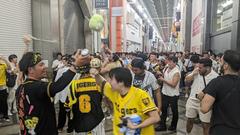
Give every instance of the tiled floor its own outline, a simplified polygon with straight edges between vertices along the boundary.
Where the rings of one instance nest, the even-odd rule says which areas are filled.
[[[177,132],[176,133],[168,132],[156,132],[156,135],[185,135],[186,133],[186,125],[185,108],[185,102],[184,100],[180,100],[179,103],[179,119],[178,123]],[[17,124],[13,124],[16,123],[16,116],[13,116],[12,119],[12,121],[7,123],[5,122],[1,122],[0,127],[0,135],[18,135],[18,129],[19,129]],[[200,124],[194,124],[194,127],[192,131],[191,135],[202,135],[202,129]],[[112,135],[112,125],[111,120],[107,120],[106,123],[105,130],[106,128],[106,135]],[[64,135],[67,133],[63,133],[59,135]],[[169,120],[168,122],[170,122]]]

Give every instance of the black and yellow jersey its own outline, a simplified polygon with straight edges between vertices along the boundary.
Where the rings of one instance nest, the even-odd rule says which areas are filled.
[[[102,98],[102,94],[100,86],[97,85],[95,79],[91,77],[86,77],[88,78],[81,78],[78,80],[74,80],[71,82],[70,89],[70,93],[68,96],[68,100],[66,103],[71,109],[73,116],[72,121],[73,119],[73,126],[75,131],[78,132],[87,132],[92,130],[93,129],[103,120],[104,116],[101,106]]]

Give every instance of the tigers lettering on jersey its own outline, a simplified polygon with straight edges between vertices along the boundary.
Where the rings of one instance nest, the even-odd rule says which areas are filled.
[[[108,83],[106,83],[104,87],[104,93],[113,103],[114,107],[114,111],[113,130],[113,134],[116,135],[123,135],[121,131],[120,130],[119,125],[121,125],[123,121],[122,120],[123,117],[129,117],[136,115],[140,117],[141,119],[141,121],[143,121],[149,118],[148,113],[149,112],[154,111],[157,109],[153,101],[147,92],[144,91],[133,86],[129,89],[128,94],[123,97],[117,92],[113,90],[112,89],[110,84]],[[140,135],[154,135],[154,126],[152,125],[141,129],[141,131]]]
[[[136,114],[138,112],[137,109],[138,108],[121,108],[120,110],[119,106],[121,106],[119,104],[115,102],[115,106],[117,111],[120,113],[121,113],[122,117],[126,116],[127,115]]]

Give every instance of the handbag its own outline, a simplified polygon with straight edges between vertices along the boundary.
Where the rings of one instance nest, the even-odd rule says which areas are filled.
[[[6,83],[7,87],[11,87],[10,88],[15,86],[16,82],[17,76],[16,74],[10,73],[6,71]]]

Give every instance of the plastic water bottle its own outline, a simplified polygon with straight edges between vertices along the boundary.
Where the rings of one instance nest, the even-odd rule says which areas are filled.
[[[87,49],[83,49],[81,52],[82,57],[83,56],[87,56],[89,54],[89,50]]]
[[[129,118],[131,122],[135,125],[139,125],[142,121],[140,116],[136,114],[132,115],[129,117]],[[133,129],[128,129],[126,133],[126,135],[140,135],[141,133],[141,129],[139,128],[140,129],[131,130]]]

